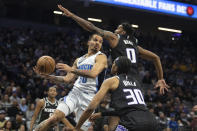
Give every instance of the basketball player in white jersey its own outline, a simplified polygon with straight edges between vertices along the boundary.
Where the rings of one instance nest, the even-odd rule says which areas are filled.
[[[71,92],[65,97],[63,102],[59,103],[59,104],[56,110],[53,115],[46,120],[41,123],[36,130],[39,131],[46,131],[52,125],[57,122],[61,121],[63,118],[71,113],[75,110],[78,110],[74,113],[76,113],[76,121],[77,123],[79,119],[84,110],[85,110],[95,95],[97,91],[97,87],[98,75],[102,73],[107,67],[107,58],[104,54],[100,52],[100,50],[102,46],[103,40],[101,36],[97,34],[93,34],[90,38],[88,42],[88,53],[81,57],[75,60],[75,61],[72,67],[69,66],[65,64],[59,63],[56,66],[57,69],[66,71],[68,75],[64,76],[44,76],[44,77],[55,81],[69,83],[73,81],[77,76],[79,76],[77,80],[75,81],[74,86]],[[90,122],[86,121],[83,125],[81,129],[82,129],[86,131],[91,126]],[[35,72],[39,73],[37,69],[35,67]]]

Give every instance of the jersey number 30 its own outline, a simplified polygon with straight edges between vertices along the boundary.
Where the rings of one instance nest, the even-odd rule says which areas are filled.
[[[123,89],[124,92],[128,92],[130,94],[126,96],[126,99],[130,100],[130,99],[133,101],[128,102],[128,105],[139,104],[145,104],[143,96],[140,90],[138,89],[132,89],[134,90],[130,89]]]
[[[131,48],[126,48],[127,56],[131,61],[132,63],[136,63],[136,57],[135,50]]]

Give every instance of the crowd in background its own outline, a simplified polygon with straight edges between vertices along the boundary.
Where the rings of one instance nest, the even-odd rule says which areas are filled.
[[[63,62],[72,65],[74,59],[80,56],[86,52],[85,43],[87,41],[88,35],[81,30],[78,26],[68,25],[64,31],[60,32],[53,32],[37,30],[31,28],[1,27],[0,30],[0,105],[0,129],[4,128],[10,130],[10,129],[23,131],[28,129],[35,108],[36,100],[45,97],[47,87],[51,86],[55,83],[42,79],[34,73],[32,69],[36,64],[38,58],[43,55],[48,55],[53,57],[56,62]],[[153,89],[153,85],[157,80],[156,73],[153,63],[142,60],[141,59],[138,68],[141,79],[144,85],[144,92],[145,100],[150,111],[154,113],[163,130],[164,129],[172,129],[172,131],[184,130],[188,131],[197,126],[197,112],[195,115],[195,109],[192,107],[196,104],[197,98],[197,65],[196,61],[197,59],[195,43],[197,40],[195,37],[190,37],[185,35],[181,36],[175,36],[174,40],[166,39],[162,39],[156,35],[152,35],[149,33],[138,33],[136,37],[138,38],[140,46],[156,53],[161,59],[166,81],[171,87],[168,92],[164,96],[159,95],[159,91]],[[72,86],[64,84],[57,84],[57,90],[58,94],[57,99],[67,95]],[[110,54],[105,42],[104,41],[104,53]],[[64,75],[66,73],[56,70],[54,74],[59,75]],[[107,104],[102,108],[108,108]]]

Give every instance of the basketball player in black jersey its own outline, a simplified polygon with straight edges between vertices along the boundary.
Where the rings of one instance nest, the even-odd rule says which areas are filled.
[[[154,61],[153,62],[156,69],[158,80],[155,86],[155,88],[161,87],[160,88],[160,94],[164,94],[165,90],[168,91],[168,86],[165,81],[163,77],[163,72],[162,67],[159,56],[156,55],[156,54],[145,49],[144,49],[137,44],[138,43],[137,39],[133,36],[133,31],[131,25],[127,23],[123,23],[118,26],[114,33],[109,31],[104,30],[97,27],[90,22],[84,19],[79,17],[60,5],[58,5],[58,7],[62,12],[63,10],[63,15],[64,15],[71,18],[77,22],[81,27],[88,31],[97,33],[103,36],[103,38],[107,40],[109,44],[112,51],[111,54],[113,62],[117,57],[122,56],[126,56],[131,60],[132,64],[133,72],[139,73],[137,71],[138,57],[140,57],[146,60]]]
[[[49,118],[55,110],[57,108],[58,104],[58,102],[56,98],[55,98],[57,95],[56,87],[54,86],[52,86],[48,88],[47,93],[47,97],[44,98],[39,100],[36,105],[36,108],[34,112],[33,116],[31,120],[30,129],[30,131],[33,131],[34,128],[43,121]],[[70,124],[70,123],[65,117],[63,120],[62,118],[62,123],[66,126],[72,128],[73,128],[72,124]],[[51,128],[47,131],[52,131],[55,129]]]
[[[54,111],[57,108],[58,102],[55,97],[57,96],[56,87],[54,86],[48,88],[47,93],[48,96],[44,98],[39,100],[36,105],[36,108],[31,121],[30,127],[30,131],[32,131],[35,123],[37,125],[40,123],[44,120],[48,118]]]
[[[128,72],[131,67],[131,62],[127,57],[121,56],[116,59],[113,64],[112,67],[111,72],[116,75],[115,76],[105,80],[101,86],[101,88],[97,94],[96,94],[86,110],[84,111],[79,120],[74,130],[79,130],[82,124],[89,118],[92,113],[97,107],[107,93],[109,92],[113,95],[111,95],[112,107],[115,109],[116,113],[112,114],[120,117],[119,125],[116,128],[117,130],[122,131],[158,131],[158,126],[153,114],[150,112],[148,110],[145,103],[144,98],[141,91],[141,85],[140,81],[136,78],[135,74],[130,74],[132,73]]]

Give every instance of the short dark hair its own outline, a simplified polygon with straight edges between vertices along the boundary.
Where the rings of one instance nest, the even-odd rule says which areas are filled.
[[[126,22],[125,22],[121,24],[123,26],[123,30],[127,33],[126,34],[130,36],[131,35],[135,32],[134,31],[130,23]]]
[[[116,57],[115,64],[118,68],[117,74],[127,74],[129,71],[131,67],[131,64],[132,66],[131,60],[124,56],[121,56],[117,58]]]
[[[102,37],[102,35],[97,33],[94,33],[90,35],[88,41],[90,41],[94,35],[97,35]]]
[[[56,90],[57,86],[55,85],[53,86],[51,86],[47,88],[47,92],[48,92],[50,88],[55,88]]]

